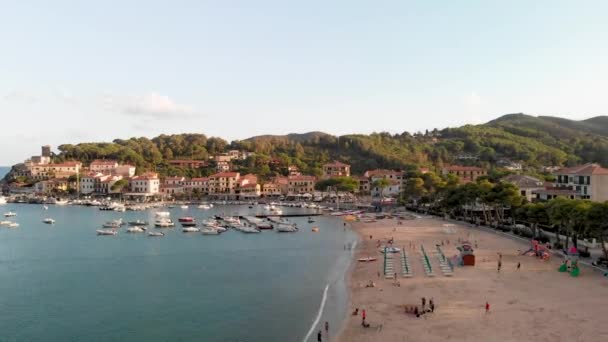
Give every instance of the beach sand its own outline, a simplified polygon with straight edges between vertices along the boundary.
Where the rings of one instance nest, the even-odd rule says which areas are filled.
[[[450,233],[442,224],[450,223],[432,217],[405,221],[399,226],[395,220],[380,220],[374,223],[353,222],[352,227],[362,237],[354,257],[358,258],[370,256],[378,257],[378,261],[365,263],[354,261],[349,273],[350,312],[359,307],[359,316],[348,315],[342,330],[336,340],[341,342],[374,341],[392,342],[413,341],[608,341],[608,280],[599,273],[583,267],[578,278],[556,271],[562,260],[557,256],[546,262],[530,256],[520,256],[521,252],[529,249],[530,245],[494,233],[456,224]],[[411,279],[398,276],[401,287],[394,286],[394,281],[377,275],[382,272],[383,258],[377,247],[377,240],[381,239],[383,244],[392,237],[396,240],[394,246],[407,249],[414,275]],[[459,236],[479,245],[475,252],[477,264],[473,267],[456,267],[453,277],[445,277],[439,269],[438,260],[434,253],[436,243],[450,239],[450,244],[442,247],[447,258],[459,253],[454,247]],[[434,298],[436,312],[417,318],[413,315],[404,313],[404,304],[421,305],[421,297]],[[426,277],[421,259],[420,244],[424,245],[435,271],[435,277]],[[361,309],[366,309],[368,328],[361,327]],[[399,253],[395,255],[395,271],[401,273]],[[502,270],[497,272],[498,252],[502,253]],[[364,287],[371,280],[377,284],[373,289]],[[485,313],[485,302],[490,303],[490,313]],[[417,249],[410,249],[410,242],[414,242]],[[521,262],[521,270],[516,270],[517,262]]]

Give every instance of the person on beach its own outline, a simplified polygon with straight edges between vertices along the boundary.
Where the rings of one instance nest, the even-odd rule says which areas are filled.
[[[490,307],[490,305],[487,301],[485,305],[485,310],[486,314],[489,313]]]
[[[318,342],[322,342],[322,334],[321,330],[319,330],[317,336],[317,340]]]
[[[426,298],[424,297],[421,298],[422,306],[422,310],[425,311],[426,302]]]
[[[325,325],[325,331],[327,335],[329,332],[329,324],[326,320]]]
[[[364,308],[362,311],[362,325],[365,326],[366,324],[365,319],[366,321],[366,311]]]
[[[519,261],[517,265],[517,270],[520,270],[521,264]]]
[[[417,305],[414,310],[414,315],[415,313],[416,317],[419,317],[420,313],[419,315],[419,312]]]
[[[434,312],[434,301],[432,297],[429,301],[429,305],[431,312]]]
[[[502,263],[501,265],[501,260],[499,260],[498,263],[497,272],[500,273],[501,267]]]
[[[370,234],[369,238],[370,236],[370,240],[372,240],[372,235]]]

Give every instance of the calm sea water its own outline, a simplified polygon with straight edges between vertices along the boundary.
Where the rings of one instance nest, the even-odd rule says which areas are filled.
[[[340,220],[329,217],[319,217],[314,225],[320,228],[320,233],[313,233],[305,218],[291,219],[302,229],[294,234],[265,231],[259,234],[246,234],[236,231],[229,231],[219,236],[205,236],[195,233],[182,233],[180,228],[165,230],[166,236],[162,238],[149,237],[144,234],[128,234],[123,227],[118,236],[96,236],[95,232],[103,222],[114,219],[153,221],[153,212],[102,212],[95,208],[64,206],[52,206],[45,212],[40,205],[10,204],[0,207],[1,214],[10,210],[19,214],[14,220],[21,225],[15,229],[0,228],[0,340],[21,341],[302,341],[317,316],[325,287],[329,284],[328,297],[320,322],[330,321],[331,332],[337,330],[345,313],[347,300],[344,282],[344,272],[350,261],[350,251],[344,251],[344,244],[356,241],[356,236],[348,230],[344,231]],[[246,214],[263,209],[238,206],[218,206],[210,211],[171,209],[173,219],[188,215],[201,219],[217,213]],[[58,221],[55,225],[46,225],[41,222],[47,216]],[[284,213],[305,210],[285,208]],[[316,340],[316,332],[307,341]]]

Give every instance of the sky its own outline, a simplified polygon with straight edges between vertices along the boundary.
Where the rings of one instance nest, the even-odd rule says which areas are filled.
[[[178,1],[70,1],[0,0],[0,127],[0,165],[12,164],[39,153],[39,145],[98,141],[176,133],[202,133],[231,140],[262,134],[320,131],[336,134],[386,132],[395,133],[486,122],[506,113],[523,113],[581,119],[608,114],[608,35],[608,1],[515,0],[511,1],[406,1],[358,0],[302,1]]]

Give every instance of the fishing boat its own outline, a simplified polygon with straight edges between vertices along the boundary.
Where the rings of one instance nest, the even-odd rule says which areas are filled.
[[[155,227],[162,228],[170,228],[175,226],[175,223],[171,220],[167,218],[160,218],[155,221]]]
[[[165,235],[164,233],[160,232],[150,232],[149,231],[148,236],[155,237],[164,237]]]
[[[45,218],[43,221],[43,223],[48,224],[54,224],[55,222],[55,220],[51,218]]]
[[[147,226],[149,223],[145,221],[139,220],[135,220],[137,221],[131,221],[127,223],[131,226]]]
[[[136,227],[131,227],[127,228],[127,233],[144,233],[146,229],[144,228],[146,227],[142,227],[134,226]]]
[[[4,216],[7,217],[15,217],[18,215],[14,212],[8,211],[10,212],[5,213]]]
[[[200,230],[199,228],[193,227],[184,227],[182,230],[182,232],[186,233],[195,232],[199,232]]]
[[[97,235],[116,235],[119,233],[115,230],[111,229],[98,229],[100,230],[96,230]]]

